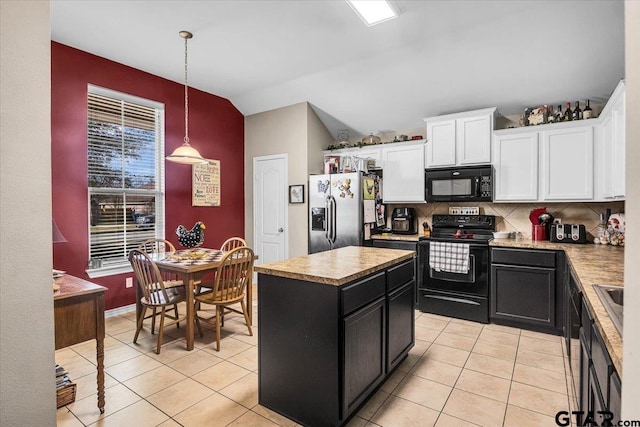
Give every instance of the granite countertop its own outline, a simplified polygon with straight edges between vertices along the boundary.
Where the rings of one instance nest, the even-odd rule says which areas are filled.
[[[406,241],[417,242],[421,235],[417,234],[408,234],[410,235],[403,234],[383,233],[381,234],[370,235],[372,240],[393,240]]]
[[[414,257],[416,251],[380,248],[351,246],[332,250],[288,259],[271,263],[254,266],[254,272],[294,279],[330,285],[339,286]]]
[[[602,336],[616,370],[622,377],[622,338],[615,327],[592,285],[597,284],[620,286],[624,286],[624,249],[618,246],[587,244],[577,244],[555,243],[544,241],[505,239],[495,239],[489,242],[491,246],[534,249],[563,250],[567,257],[569,265],[581,288],[586,302],[594,318],[596,324]]]

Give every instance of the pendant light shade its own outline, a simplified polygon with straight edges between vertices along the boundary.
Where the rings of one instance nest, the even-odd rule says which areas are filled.
[[[193,37],[192,33],[185,31],[180,31],[180,36],[184,39],[185,51],[185,86],[185,135],[183,144],[174,150],[170,155],[166,157],[167,160],[172,162],[184,164],[198,164],[207,163],[208,161],[200,155],[200,153],[193,147],[189,144],[188,127],[188,84],[187,75],[188,77],[187,68],[187,40]]]
[[[207,163],[207,160],[200,155],[200,153],[187,142],[185,141],[182,145],[176,148],[170,155],[166,157],[167,160],[172,162],[184,164],[198,164]]]

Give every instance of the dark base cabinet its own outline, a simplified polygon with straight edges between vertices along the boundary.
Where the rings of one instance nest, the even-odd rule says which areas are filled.
[[[386,310],[384,296],[345,318],[343,322],[344,346],[344,390],[343,409],[347,414],[360,405],[384,378],[386,372],[385,365],[385,336]]]
[[[562,334],[564,317],[564,289],[562,285],[562,272],[557,259],[560,255],[556,251],[492,248],[491,259],[490,317],[493,322],[516,327],[535,330],[557,334]]]
[[[303,425],[314,426],[339,426],[345,424],[405,357],[414,344],[414,287],[414,260],[409,260],[343,286],[337,286],[259,274],[258,301],[260,309],[258,313],[259,341],[259,403]]]
[[[397,240],[388,240],[374,239],[371,241],[373,247],[417,251],[417,242]],[[418,292],[419,284],[417,280],[419,276],[417,269],[418,269],[418,263],[416,262],[414,266],[414,276],[416,279],[414,289],[414,303],[417,309],[419,303],[418,300]]]
[[[579,425],[587,425],[586,422],[592,422],[588,425],[604,425],[605,420],[611,423],[606,425],[616,425],[620,419],[620,403],[621,381],[614,367],[599,331],[593,321],[593,317],[584,301],[582,301],[582,320],[580,331],[581,362],[580,367],[580,410],[583,415]]]

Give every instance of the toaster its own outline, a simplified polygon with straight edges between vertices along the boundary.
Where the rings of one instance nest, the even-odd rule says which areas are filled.
[[[585,226],[582,224],[552,224],[550,232],[550,242],[573,243],[583,244],[587,243]]]

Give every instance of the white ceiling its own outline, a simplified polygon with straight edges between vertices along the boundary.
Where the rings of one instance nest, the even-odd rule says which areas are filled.
[[[404,131],[424,126],[423,117],[494,106],[503,115],[521,114],[524,107],[589,99],[602,102],[606,100],[624,74],[624,3],[618,0],[590,1],[396,1],[402,12],[400,18],[367,28],[343,0],[306,1],[63,1],[51,0],[51,36],[53,40],[183,84],[184,75],[184,42],[177,32],[188,29],[195,35],[189,42],[189,86],[229,99],[246,116],[308,100],[334,137],[339,129],[348,128],[352,137],[375,131]]]

